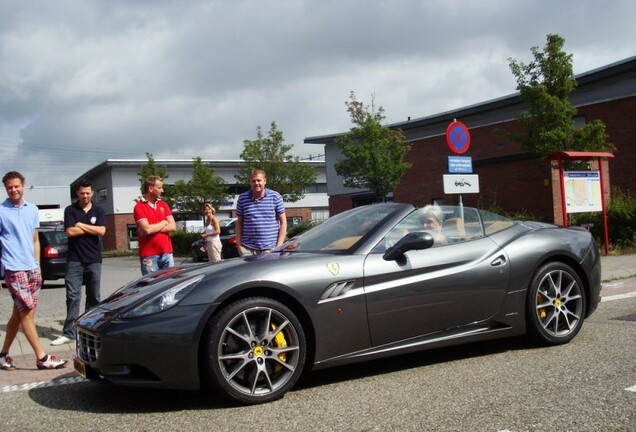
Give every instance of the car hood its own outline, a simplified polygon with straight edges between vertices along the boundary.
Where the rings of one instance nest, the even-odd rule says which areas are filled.
[[[181,303],[188,304],[214,303],[225,292],[238,287],[243,287],[268,281],[279,283],[279,278],[288,277],[292,269],[309,268],[314,261],[321,263],[351,259],[352,256],[328,254],[274,252],[272,253],[240,258],[230,259],[215,263],[192,264],[177,266],[155,272],[130,282],[102,301],[97,307],[104,313],[123,313],[144,301],[180,283],[185,283],[189,280],[200,279],[199,283]],[[328,272],[328,266],[322,265],[323,271]]]
[[[96,330],[103,325],[136,307],[146,301],[181,283],[185,283],[189,280],[195,280],[210,273],[210,268],[221,264],[225,267],[231,267],[235,265],[228,261],[223,263],[175,266],[146,275],[132,281],[117,290],[109,296],[101,301],[97,306],[83,314],[77,321],[79,326]]]
[[[131,306],[137,305],[139,302],[151,297],[191,278],[195,277],[202,272],[202,269],[194,266],[177,266],[155,272],[132,281],[120,288],[101,302],[97,307],[102,309],[111,311],[128,309]]]

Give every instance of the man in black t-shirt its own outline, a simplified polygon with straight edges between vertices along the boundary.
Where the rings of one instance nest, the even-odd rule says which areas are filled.
[[[63,329],[63,334],[51,343],[51,345],[60,345],[75,341],[75,331],[72,324],[79,316],[81,293],[82,284],[86,283],[86,295],[85,310],[89,310],[99,303],[102,259],[101,248],[101,237],[106,233],[104,209],[92,203],[94,193],[91,182],[87,180],[81,180],[76,189],[77,202],[67,207],[64,213],[64,223],[66,232],[69,238],[69,245],[67,257],[67,266],[65,278],[67,314]]]

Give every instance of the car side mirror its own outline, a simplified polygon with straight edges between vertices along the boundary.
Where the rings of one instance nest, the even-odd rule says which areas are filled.
[[[414,232],[406,235],[399,240],[395,245],[391,247],[384,253],[383,258],[384,260],[389,261],[395,260],[402,256],[406,252],[410,250],[421,250],[429,248],[433,246],[434,240],[431,234],[427,232]]]

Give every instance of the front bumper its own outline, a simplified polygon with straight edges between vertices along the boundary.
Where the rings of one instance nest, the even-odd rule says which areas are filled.
[[[585,315],[588,317],[596,310],[601,300],[602,278],[600,253],[594,244],[589,250],[584,259],[581,265],[585,268],[588,269],[587,274],[589,288],[588,297],[589,295],[588,308]]]
[[[89,379],[105,380],[117,384],[142,387],[184,389],[197,389],[201,388],[199,369],[199,352],[201,337],[208,319],[212,312],[210,305],[197,305],[193,306],[178,306],[154,315],[132,319],[120,319],[114,316],[113,312],[97,307],[79,318],[76,323],[76,370]]]

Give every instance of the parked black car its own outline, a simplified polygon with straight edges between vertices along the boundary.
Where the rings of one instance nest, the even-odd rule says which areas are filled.
[[[65,277],[67,254],[68,250],[68,237],[62,225],[57,226],[41,226],[39,229],[40,253],[40,262],[42,277],[43,280],[55,280]],[[4,277],[4,267],[0,271],[0,277]],[[0,255],[3,248],[0,243]]]
[[[234,219],[226,225],[220,227],[220,238],[222,245],[222,258],[225,259],[236,257],[238,257],[238,251],[236,245],[236,219]],[[203,247],[203,239],[200,239],[191,244],[191,256],[193,262],[200,262],[208,259],[207,254]]]
[[[54,280],[66,277],[65,276],[68,247],[68,238],[63,226],[51,227],[43,226],[39,228],[40,251],[40,261],[42,276],[43,280]]]

